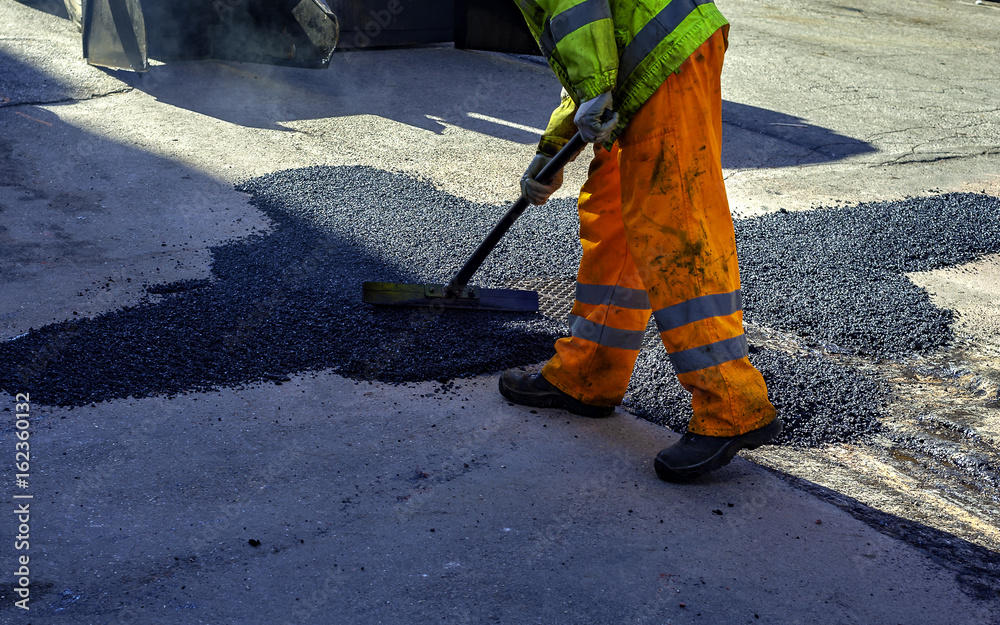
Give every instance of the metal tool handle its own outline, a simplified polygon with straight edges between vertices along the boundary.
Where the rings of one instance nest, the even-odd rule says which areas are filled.
[[[529,205],[528,200],[523,195],[513,204],[478,247],[473,254],[446,287],[448,293],[459,293],[467,285],[471,278],[516,220],[526,209]],[[546,184],[578,153],[586,146],[586,142],[578,132],[570,140],[543,168],[535,178],[539,182]]]

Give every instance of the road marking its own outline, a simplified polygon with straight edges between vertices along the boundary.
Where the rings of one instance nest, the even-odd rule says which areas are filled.
[[[481,114],[471,112],[467,112],[467,116],[474,119],[485,121],[533,133],[534,134],[540,134],[544,133],[544,130],[504,120]]]

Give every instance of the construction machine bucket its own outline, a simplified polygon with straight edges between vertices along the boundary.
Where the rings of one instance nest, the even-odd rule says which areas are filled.
[[[121,69],[144,72],[149,69],[145,28],[142,11],[139,0],[87,0],[83,5],[83,54],[89,64],[116,69]]]
[[[339,39],[339,21],[323,0],[246,0],[238,3],[231,2],[228,10],[218,12],[218,23],[211,29],[212,57],[218,59],[320,69],[328,66]]]
[[[148,57],[163,61],[215,59],[319,69],[328,67],[340,35],[338,19],[323,0],[141,0],[100,0],[85,0],[82,5],[82,21],[84,56],[93,65],[144,72],[149,68]]]

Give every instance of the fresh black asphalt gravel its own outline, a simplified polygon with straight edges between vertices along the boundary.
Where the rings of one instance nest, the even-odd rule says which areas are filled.
[[[948,194],[929,197],[798,212],[780,212],[736,222],[746,321],[790,331],[830,348],[884,359],[909,353],[927,353],[948,344],[953,338],[953,312],[935,307],[924,290],[915,286],[905,274],[967,263],[986,254],[1000,251],[1000,200],[979,194]]]
[[[792,444],[800,446],[818,446],[831,443],[861,441],[881,431],[879,418],[891,396],[888,384],[822,356],[803,357],[751,345],[750,361],[760,370],[768,385],[769,397],[784,425],[783,432],[773,440],[773,444]],[[662,343],[648,346],[638,358],[625,404],[635,415],[683,433],[692,415],[689,394],[679,384],[668,361]]]
[[[272,229],[213,248],[212,279],[149,286],[150,302],[92,318],[46,326],[0,345],[0,387],[8,391],[30,387],[37,402],[60,405],[76,405],[131,396],[168,395],[269,381],[277,384],[289,374],[330,369],[355,379],[400,382],[469,376],[546,360],[554,340],[565,333],[565,322],[531,314],[377,309],[360,303],[361,282],[369,280],[415,283],[447,281],[505,209],[459,199],[420,179],[367,167],[308,167],[266,175],[240,185],[272,222]],[[830,348],[881,358],[936,349],[952,340],[951,313],[938,309],[902,273],[965,262],[1000,249],[1000,201],[983,195],[954,195],[772,215],[736,221],[748,321],[785,330]],[[766,377],[773,398],[787,424],[784,442],[809,444],[855,439],[874,431],[888,395],[884,385],[851,368],[820,356],[808,360],[756,346],[751,357]],[[475,281],[489,286],[538,277],[572,279],[580,255],[574,202],[565,200],[528,211],[488,260]],[[687,401],[659,348],[640,355],[628,405],[643,417],[680,429],[686,421]]]
[[[272,221],[272,230],[213,248],[212,280],[149,286],[155,301],[92,318],[47,326],[4,344],[0,350],[0,388],[32,388],[32,397],[39,403],[75,405],[123,397],[181,393],[281,378],[290,373],[331,369],[349,377],[396,382],[468,376],[544,359],[564,324],[538,315],[374,308],[360,301],[362,281],[373,279],[400,282],[440,281],[465,252],[454,252],[456,246],[474,247],[474,236],[460,237],[455,225],[483,223],[495,218],[501,209],[469,204],[434,190],[426,182],[360,166],[356,168],[321,168],[284,172],[251,181],[243,187]],[[436,250],[451,251],[439,259]]]

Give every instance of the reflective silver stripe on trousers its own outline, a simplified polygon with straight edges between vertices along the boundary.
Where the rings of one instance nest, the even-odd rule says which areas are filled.
[[[745,334],[706,345],[669,354],[670,359],[677,374],[688,373],[720,365],[724,363],[741,359],[748,356],[748,346]]]
[[[591,23],[612,17],[608,0],[586,0],[554,16],[545,24],[541,38],[550,49],[554,49],[562,39],[571,33]]]
[[[639,65],[656,47],[662,41],[681,24],[684,19],[698,6],[714,2],[710,0],[671,0],[669,4],[655,16],[636,34],[634,38],[626,47],[619,59],[618,85],[621,86],[628,80]]]
[[[643,341],[644,331],[635,331],[618,329],[599,324],[576,315],[570,314],[568,318],[570,328],[570,332],[573,337],[588,340],[603,346],[631,350],[639,350]]]
[[[576,287],[576,300],[584,304],[597,305],[613,305],[620,308],[638,310],[647,310],[651,308],[647,292],[643,289],[635,289],[611,285],[591,285],[577,282]]]
[[[700,296],[653,312],[657,327],[660,332],[671,330],[692,323],[713,317],[721,317],[730,315],[742,309],[742,301],[741,290],[737,290],[731,293]]]

